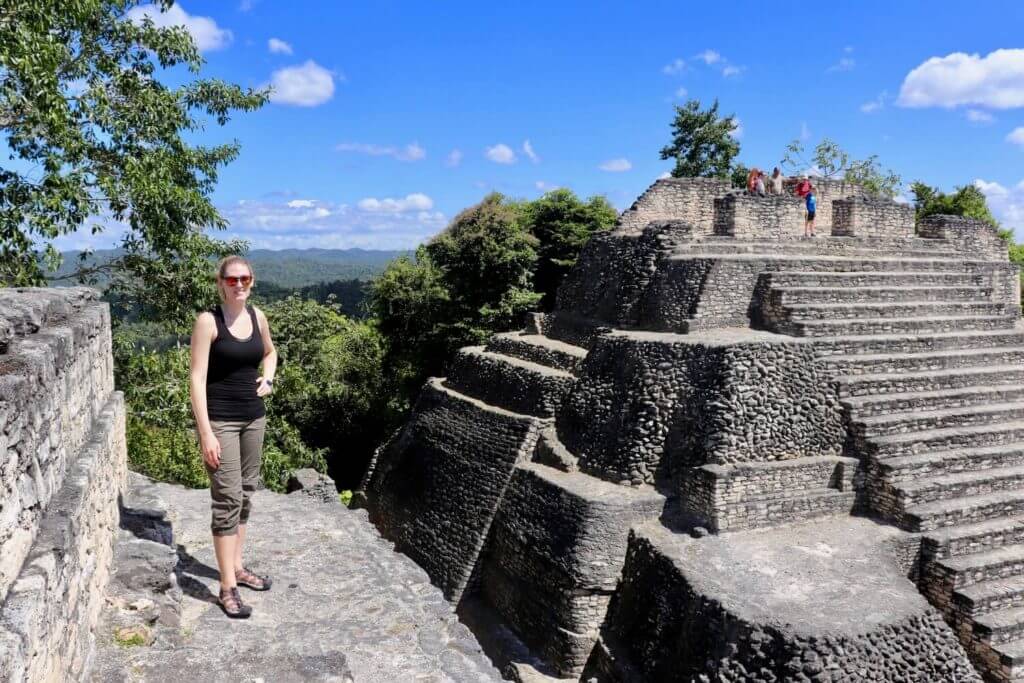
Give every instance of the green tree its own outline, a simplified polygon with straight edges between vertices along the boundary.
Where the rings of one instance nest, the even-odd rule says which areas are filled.
[[[533,289],[542,296],[540,307],[544,310],[550,310],[554,307],[556,290],[570,269],[575,265],[578,254],[594,232],[610,229],[616,222],[618,213],[603,196],[592,197],[586,202],[581,201],[570,189],[558,189],[546,193],[538,199],[523,205],[524,228],[537,239],[537,257],[533,280]]]
[[[737,125],[736,118],[733,114],[720,118],[717,98],[707,110],[702,110],[700,100],[690,99],[682,106],[675,106],[675,117],[672,123],[672,142],[660,151],[660,159],[675,159],[675,167],[672,172],[672,177],[713,177],[726,179],[730,177],[732,160],[740,152],[740,146],[734,135]]]
[[[239,248],[237,244],[224,245],[203,235],[203,230],[226,225],[209,199],[221,167],[238,156],[238,142],[209,146],[192,144],[187,140],[211,121],[223,126],[235,110],[254,110],[266,102],[266,93],[211,79],[194,79],[172,88],[158,79],[159,71],[182,65],[196,75],[203,63],[194,41],[183,27],[157,28],[151,20],[131,21],[126,14],[139,0],[0,0],[0,125],[12,160],[0,169],[0,285],[42,284],[44,269],[55,270],[61,259],[51,240],[87,226],[98,233],[109,220],[125,225],[124,255],[105,267],[121,274],[114,288],[135,292],[134,299],[149,298],[150,308],[178,323],[190,319],[197,301],[210,287],[208,269],[198,267],[205,259]],[[96,272],[85,270],[76,275],[87,281]],[[172,0],[158,0],[159,7],[166,12]]]
[[[802,142],[798,139],[792,141],[787,147],[780,165],[785,173],[792,175],[803,173],[812,168],[815,169],[815,174],[825,178],[841,178],[860,185],[871,194],[890,198],[896,195],[901,184],[901,177],[891,170],[883,169],[879,164],[877,155],[872,155],[862,160],[855,159],[845,150],[832,140],[825,138],[814,149],[810,157],[805,156],[805,150]]]
[[[340,313],[338,306],[291,297],[264,308],[273,326],[274,339],[282,361],[268,411],[296,428],[303,442],[314,448],[326,449],[330,473],[345,489],[356,485],[373,450],[396,425],[401,404],[396,398],[396,388],[385,381],[383,366],[385,346],[383,337],[373,324],[348,318]]]
[[[917,221],[929,215],[944,214],[973,218],[984,221],[999,229],[999,224],[989,209],[985,196],[979,188],[970,184],[956,187],[954,192],[950,194],[943,193],[938,188],[930,186],[920,181],[915,181],[911,186],[911,191],[914,197],[915,215]]]

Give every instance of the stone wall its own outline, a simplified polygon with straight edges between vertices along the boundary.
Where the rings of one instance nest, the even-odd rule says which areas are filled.
[[[832,228],[833,209],[832,204],[834,200],[852,197],[861,197],[868,196],[867,192],[859,185],[841,180],[835,180],[812,176],[811,181],[815,189],[817,207],[816,212],[816,230],[827,234]],[[788,195],[792,195],[801,178],[793,177],[784,180],[784,192]]]
[[[714,201],[714,234],[742,239],[776,239],[803,234],[805,213],[802,199],[791,196],[783,196],[770,195],[764,197],[744,192],[733,192]]]
[[[915,228],[914,206],[880,198],[851,197],[846,199],[837,199],[832,202],[832,234],[838,236],[875,237],[885,239],[913,237]]]
[[[597,338],[582,367],[579,380],[566,399],[557,420],[559,438],[579,460],[580,469],[612,482],[638,485],[680,475],[684,469],[709,463],[726,464],[773,461],[809,456],[839,455],[846,436],[836,390],[826,371],[815,359],[811,345],[778,339],[742,341],[734,339],[618,331]],[[763,410],[771,405],[773,413]]]
[[[450,600],[458,600],[466,588],[498,506],[517,463],[528,461],[534,450],[543,420],[508,412],[450,390],[438,379],[431,379],[424,388],[405,428],[376,456],[372,475],[366,483],[366,498],[371,520],[398,548],[422,566]]]
[[[651,221],[677,220],[690,224],[698,235],[712,233],[714,224],[714,199],[730,191],[730,181],[711,178],[668,178],[656,180],[619,218],[617,230],[634,233],[641,232]]]
[[[962,252],[977,254],[978,258],[1002,261],[1008,260],[1008,245],[998,234],[997,229],[989,223],[977,219],[942,214],[923,217],[919,222],[917,228],[918,236],[927,238],[952,240]]]
[[[949,681],[981,683],[981,677],[975,672],[957,638],[938,612],[917,595],[913,586],[881,552],[872,558],[871,569],[885,567],[894,586],[887,585],[880,591],[849,585],[850,596],[861,591],[856,600],[804,591],[796,583],[786,591],[785,613],[766,614],[762,602],[773,603],[769,589],[732,590],[730,579],[717,583],[724,573],[750,571],[752,584],[765,579],[756,575],[757,570],[774,571],[777,563],[753,558],[752,564],[735,567],[715,563],[720,557],[704,552],[696,562],[664,540],[665,534],[645,534],[646,529],[631,536],[621,585],[612,601],[600,641],[587,664],[582,680],[604,683],[680,683],[694,681],[751,682],[815,681],[927,683]],[[837,597],[845,604],[830,604],[829,599]],[[706,541],[691,541],[691,549]],[[802,569],[782,565],[782,570]]]
[[[114,390],[109,311],[92,290],[69,288],[0,290],[0,524],[0,680],[77,680],[87,670],[93,647],[93,631],[109,574],[113,538],[118,522],[118,496],[124,486],[126,467],[123,400]]]

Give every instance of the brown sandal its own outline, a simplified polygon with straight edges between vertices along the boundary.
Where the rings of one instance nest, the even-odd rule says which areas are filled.
[[[240,570],[236,570],[235,575],[237,584],[258,591],[265,591],[270,589],[272,585],[272,581],[270,577],[257,575],[244,567]]]
[[[221,589],[219,596],[218,603],[224,612],[229,618],[240,619],[248,619],[252,612],[252,608],[244,604],[236,587],[225,590]]]

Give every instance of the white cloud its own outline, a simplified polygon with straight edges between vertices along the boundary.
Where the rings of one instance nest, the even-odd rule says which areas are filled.
[[[1011,132],[1007,135],[1006,140],[1011,143],[1024,147],[1024,127],[1018,127]]]
[[[311,208],[315,206],[315,200],[301,199],[294,200],[288,201],[286,205],[290,208]]]
[[[524,140],[522,147],[523,153],[534,163],[539,163],[540,159],[538,155],[535,152],[529,140]]]
[[[897,102],[901,107],[953,107],[965,105],[974,105],[997,109],[1024,107],[1024,49],[998,49],[983,57],[978,54],[953,53],[943,57],[932,57],[911,71],[904,79]]]
[[[973,123],[980,123],[984,124],[993,122],[995,120],[993,115],[985,111],[976,109],[968,109],[965,113],[967,120]]]
[[[239,11],[245,13],[251,11],[255,4],[254,0],[242,0],[238,6]]]
[[[702,61],[709,66],[717,63],[722,60],[721,54],[714,50],[707,49],[696,55],[695,58]]]
[[[738,140],[741,139],[744,133],[744,129],[742,121],[739,117],[734,117],[732,130],[731,135],[733,138]]]
[[[685,87],[679,87],[674,94],[675,99],[683,99],[687,97],[688,92]]]
[[[667,179],[671,177],[671,173],[667,171],[665,171],[658,176],[657,179]]]
[[[420,193],[408,194],[405,198],[395,199],[391,198],[377,199],[371,197],[360,200],[357,205],[360,210],[370,213],[379,213],[396,214],[400,213],[430,211],[433,207],[433,200],[427,195]]]
[[[221,49],[226,47],[233,41],[233,33],[229,30],[220,28],[212,18],[201,16],[189,15],[180,4],[175,3],[165,12],[161,12],[157,5],[149,4],[134,7],[126,13],[126,17],[131,21],[139,23],[146,17],[150,18],[157,27],[162,28],[174,26],[183,26],[192,36],[196,43],[198,49],[203,52]]]
[[[292,207],[279,201],[244,200],[231,205],[218,207],[229,222],[227,231],[216,234],[218,238],[240,238],[248,240],[253,248],[268,248],[272,249],[317,247],[326,248],[409,249],[424,241],[444,228],[447,221],[444,214],[431,208],[421,208],[434,203],[424,194],[411,194],[402,199],[366,199],[354,206],[319,200],[309,200],[311,206]],[[359,208],[364,202],[368,209]]]
[[[862,113],[870,114],[878,111],[883,108],[888,97],[887,93],[883,91],[873,100],[863,103],[859,108]]]
[[[320,105],[330,100],[334,93],[335,85],[332,73],[309,59],[303,65],[283,68],[273,72],[270,85],[273,90],[270,96],[271,102],[308,107]]]
[[[293,55],[293,49],[290,44],[277,38],[272,37],[268,41],[268,48],[271,53],[276,54],[282,54]]]
[[[662,72],[667,75],[676,75],[682,72],[687,68],[684,60],[680,58],[676,58],[669,63],[662,67]]]
[[[726,78],[739,75],[743,71],[745,67],[736,66],[732,65],[727,65],[722,68],[722,75]]]
[[[1002,225],[1015,231],[1018,240],[1024,237],[1024,180],[1020,181],[1017,185],[1007,188],[996,182],[989,182],[978,178],[974,183],[986,196],[987,202],[995,217]]]
[[[799,137],[800,140],[805,141],[811,138],[811,132],[806,122],[801,122],[800,132]]]
[[[456,148],[451,151],[447,156],[445,163],[446,166],[451,167],[456,167],[460,165],[463,159],[463,152]]]
[[[517,159],[515,152],[509,147],[502,142],[491,147],[486,148],[485,155],[490,161],[497,163],[506,165],[515,163]]]
[[[826,72],[841,72],[852,71],[856,65],[856,61],[851,57],[841,57],[837,63],[832,65],[826,69]]]
[[[632,165],[630,161],[624,158],[616,158],[601,163],[598,167],[600,170],[608,172],[624,172],[632,169]]]
[[[426,150],[415,142],[402,147],[369,143],[361,143],[347,142],[336,145],[336,151],[358,153],[370,156],[388,156],[400,161],[413,162],[426,158]]]

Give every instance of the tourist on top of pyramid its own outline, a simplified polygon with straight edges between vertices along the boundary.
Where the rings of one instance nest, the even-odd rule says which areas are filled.
[[[756,192],[756,183],[758,175],[760,172],[758,168],[754,167],[749,170],[746,184],[746,188],[748,193],[753,194]]]
[[[807,183],[807,192],[805,196],[806,211],[805,230],[805,236],[811,237],[815,237],[814,223],[816,212],[816,198],[814,188],[808,179],[804,181]]]
[[[755,193],[759,196],[763,197],[766,196],[766,192],[764,175],[764,171],[758,171],[755,181]]]
[[[808,176],[804,175],[794,189],[795,194],[804,199],[810,191],[811,192],[813,188]]]
[[[229,618],[248,618],[253,610],[244,604],[238,591],[239,584],[260,592],[271,588],[270,577],[256,575],[244,566],[242,553],[251,506],[250,499],[258,484],[266,419],[263,397],[271,393],[278,360],[265,313],[247,303],[254,277],[251,265],[241,256],[227,256],[218,265],[216,277],[221,304],[197,316],[191,341],[190,395],[203,458],[211,482],[212,514],[211,528],[220,576],[219,604]]]
[[[783,195],[783,185],[784,177],[781,173],[780,169],[776,166],[773,170],[772,174],[769,180],[770,193],[774,195]]]

